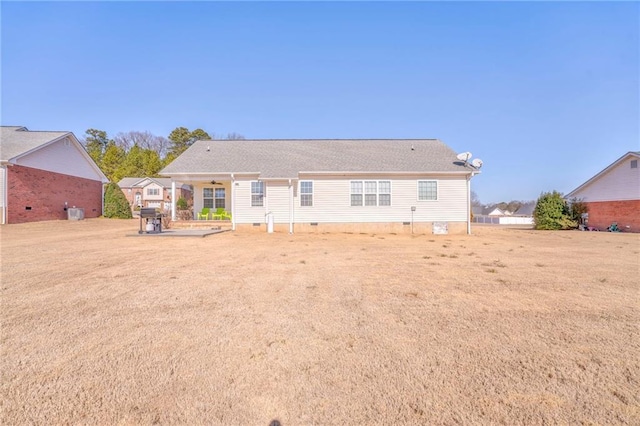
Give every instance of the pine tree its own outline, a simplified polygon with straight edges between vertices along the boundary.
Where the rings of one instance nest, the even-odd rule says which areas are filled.
[[[109,218],[117,218],[128,219],[132,218],[132,213],[128,202],[124,194],[118,185],[112,182],[108,184],[105,191],[104,208],[103,216]]]

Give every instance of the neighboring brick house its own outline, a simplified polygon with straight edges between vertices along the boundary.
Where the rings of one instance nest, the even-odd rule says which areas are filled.
[[[117,182],[125,195],[132,209],[136,207],[153,207],[162,210],[170,210],[172,197],[171,192],[172,186],[170,178],[126,177]],[[177,196],[176,200],[183,197],[190,206],[192,203],[192,192],[190,186],[177,183],[176,188]]]
[[[575,198],[579,199],[586,203],[588,208],[588,226],[603,230],[610,226],[613,222],[617,223],[619,228],[625,231],[640,232],[640,171],[639,167],[640,151],[630,151],[564,197],[569,200]]]
[[[63,131],[30,131],[26,127],[12,126],[0,126],[0,223],[4,224],[67,219],[67,208],[75,207],[84,209],[84,216],[88,218],[102,216],[103,186],[108,180],[72,133]]]

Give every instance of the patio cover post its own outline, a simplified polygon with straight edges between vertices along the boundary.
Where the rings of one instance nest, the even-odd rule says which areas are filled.
[[[176,220],[176,208],[177,204],[176,203],[176,184],[175,180],[172,179],[171,184],[171,220],[174,221]]]

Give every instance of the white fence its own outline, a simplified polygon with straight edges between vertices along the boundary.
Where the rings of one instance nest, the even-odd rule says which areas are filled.
[[[473,223],[495,224],[498,225],[534,225],[533,217],[519,216],[474,216]]]

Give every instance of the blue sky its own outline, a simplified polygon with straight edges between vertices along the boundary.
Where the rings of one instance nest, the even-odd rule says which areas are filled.
[[[130,130],[147,131],[166,137],[174,127],[202,128],[216,135],[237,132],[251,138],[439,138],[457,151],[470,151],[484,162],[483,173],[471,183],[482,202],[536,199],[542,191],[569,192],[629,150],[640,150],[640,4],[636,2],[402,2],[235,2],[1,2],[1,125],[23,125],[33,130],[71,130],[80,138],[89,127],[106,130],[110,136]]]

